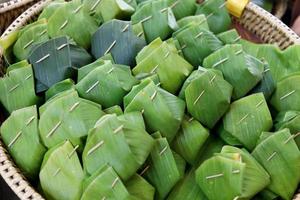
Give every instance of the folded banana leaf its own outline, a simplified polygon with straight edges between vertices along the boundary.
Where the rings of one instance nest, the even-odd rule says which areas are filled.
[[[50,148],[67,139],[75,146],[79,145],[78,150],[82,151],[85,137],[88,135],[88,131],[93,127],[99,118],[105,114],[101,109],[101,106],[95,103],[78,97],[78,94],[74,91],[65,95],[57,96],[53,99],[50,99],[50,102],[46,104],[46,107],[40,108],[40,119],[39,128],[41,137],[46,147]]]
[[[199,14],[201,15],[189,16],[185,17],[177,21],[179,28],[182,28],[190,24],[194,24],[192,23],[198,24],[198,25],[200,28],[209,30],[209,28],[205,15]]]
[[[272,192],[266,189],[265,189],[262,191],[252,199],[255,200],[278,200],[279,198],[280,197],[276,194],[275,194]]]
[[[99,120],[89,134],[87,140],[85,148],[83,152],[83,163],[85,171],[89,174],[93,174],[98,169],[108,164],[114,168],[123,181],[125,181],[130,178],[145,161],[153,147],[154,141],[149,134],[145,131],[143,119],[141,114],[136,112],[128,113],[124,115],[118,116],[114,114],[112,115],[106,115]]]
[[[231,19],[227,9],[226,8],[226,4],[225,0],[205,0],[204,2],[199,5],[196,12],[197,16],[198,14],[202,14],[206,15],[208,24],[209,24],[210,30],[215,33],[220,33],[225,31],[228,30],[231,24]]]
[[[125,2],[135,9],[137,6],[137,1],[135,0],[124,0]]]
[[[294,140],[294,137],[287,128],[270,135],[260,142],[256,147],[252,153],[254,157],[266,170],[269,174],[271,178],[271,182],[267,188],[271,191],[278,195],[285,200],[292,199],[300,180],[300,173],[299,169],[300,165],[300,152]]]
[[[15,110],[16,110],[33,105],[37,105],[40,99],[36,96],[35,92],[34,81],[33,73],[31,65],[25,63],[23,67],[12,70],[7,73],[5,77],[0,78],[0,100],[5,109],[10,113]]]
[[[44,42],[50,39],[47,33],[47,23],[45,20],[41,20],[45,23],[40,23],[25,30],[23,30],[22,34],[19,34],[19,36],[13,48],[13,52],[17,59],[20,60],[27,59],[30,54],[31,51],[33,46],[38,43]]]
[[[242,46],[238,44],[232,45],[227,45],[205,58],[203,65],[206,68],[214,68],[220,70],[223,74],[225,79],[234,87],[233,92],[233,99],[238,99],[246,95],[250,90],[256,86],[258,82],[262,79],[263,75],[264,68],[264,64],[260,61],[254,57],[249,55],[244,52]]]
[[[229,146],[225,146],[220,153],[205,161],[196,171],[196,180],[199,185],[201,189],[209,199],[222,199],[226,200],[239,199],[249,199],[259,192],[270,183],[270,178],[268,174],[251,155],[251,154],[244,150]]]
[[[278,111],[287,111],[291,110],[300,111],[300,104],[297,100],[300,96],[299,86],[300,82],[300,73],[298,72],[287,76],[278,82],[276,86],[276,89],[272,97],[271,102],[272,106]]]
[[[57,10],[62,7],[68,2],[66,2],[63,0],[56,0],[52,2],[44,8],[40,15],[39,14],[38,20],[45,19],[49,20],[49,19],[53,14]]]
[[[67,36],[74,40],[78,45],[86,49],[90,48],[91,37],[93,33],[97,30],[98,26],[97,22],[86,12],[84,10],[82,5],[80,1],[72,1],[66,3],[62,6],[57,9],[48,20],[48,33],[51,38],[55,38],[61,36]],[[84,24],[84,29],[83,27]]]
[[[262,92],[264,95],[267,101],[270,99],[276,87],[275,81],[274,81],[272,73],[271,73],[269,64],[265,61],[261,61],[264,63],[264,68],[263,77],[261,81],[249,92],[252,93],[258,93]]]
[[[168,194],[176,183],[184,176],[185,166],[185,161],[176,153],[171,150],[166,138],[162,138],[157,132],[155,136],[155,144],[153,149],[150,155],[145,168],[141,173],[149,182],[151,184],[155,187],[156,190],[155,199],[164,199]]]
[[[132,24],[135,24],[142,23],[146,40],[149,43],[156,39],[158,37],[159,37],[163,40],[167,39],[171,34],[177,27],[178,26],[173,12],[171,8],[169,8],[168,0],[156,0],[154,1],[147,1],[139,6],[138,6],[136,11],[131,17]]]
[[[199,166],[206,160],[210,158],[216,154],[214,153],[219,153],[222,149],[225,144],[225,143],[222,139],[217,136],[213,134],[210,134],[208,138],[201,149],[198,155],[197,162],[194,166]]]
[[[221,138],[229,144],[232,145],[240,144],[244,146],[249,150],[253,150],[260,136],[263,131],[269,131],[272,127],[272,118],[266,101],[262,93],[257,93],[240,99],[232,103],[229,110],[224,117],[222,124],[219,131]]]
[[[181,126],[181,128],[173,141],[172,145],[172,149],[184,158],[187,162],[194,165],[196,160],[199,155],[200,150],[209,136],[209,131],[201,125],[198,121],[193,119],[194,118],[189,118],[186,116],[183,120]]]
[[[178,20],[182,18],[187,16],[194,15],[197,7],[196,8],[196,4],[195,0],[167,0],[169,6],[172,10],[176,19]]]
[[[128,0],[96,0],[98,1],[92,0],[83,0],[84,9],[88,12],[93,16],[94,16],[95,20],[99,22],[101,21],[106,22],[113,19],[124,19],[128,18],[134,13],[135,9],[129,2]]]
[[[104,24],[96,31],[92,37],[91,45],[92,53],[96,59],[111,52],[111,54],[117,64],[122,64],[131,66],[135,66],[135,58],[139,51],[146,45],[146,41],[135,34],[132,27],[131,22],[125,21],[116,20],[114,19]],[[105,38],[105,40],[102,39]]]
[[[108,56],[110,57],[102,57],[93,62],[78,69],[77,78],[77,82],[79,82],[87,75],[93,70],[101,66],[109,63],[110,64],[114,64],[112,57]],[[109,55],[111,54],[106,54]]]
[[[16,163],[26,177],[32,180],[34,180],[38,175],[41,163],[42,163],[43,157],[46,152],[46,148],[42,144],[39,137],[38,124],[38,118],[36,106],[28,107],[14,111],[6,120],[1,126],[1,137],[7,148],[10,154],[14,159]]]
[[[45,93],[46,100],[48,100],[60,93],[71,89],[75,89],[75,84],[73,80],[71,79],[66,79],[66,80],[59,82],[54,85],[48,89]]]
[[[173,94],[177,93],[184,81],[189,75],[194,67],[181,57],[177,52],[175,53],[170,49],[169,45],[165,42],[162,43],[156,47],[156,44],[158,40],[154,41],[155,45],[150,44],[149,47],[145,47],[146,49],[141,51],[140,55],[138,55],[137,60],[137,65],[132,71],[134,75],[147,74],[157,74],[160,81],[160,84],[162,88]]]
[[[124,98],[125,113],[134,111],[138,111],[142,113],[144,118],[147,129],[150,133],[158,131],[171,142],[175,136],[180,127],[181,122],[183,118],[185,109],[185,102],[177,97],[160,88],[154,84],[151,80],[147,79],[141,82],[143,83],[133,87],[132,91],[127,95]]]
[[[198,66],[202,64],[204,58],[206,57],[223,46],[222,42],[211,32],[205,28],[201,28],[198,23],[192,23],[175,32],[173,35],[179,42],[181,46],[180,50],[182,51],[185,58],[188,61],[194,66]]]
[[[299,148],[300,146],[300,137],[297,136],[299,136],[300,128],[300,112],[298,111],[288,111],[284,112],[280,112],[275,119],[275,124],[274,126],[276,130],[281,130],[287,128],[290,130],[291,134],[294,134],[295,138],[294,139],[298,146]]]
[[[11,65],[8,66],[6,70],[6,73],[8,73],[16,69],[17,69],[30,66],[30,65],[27,60],[24,60],[20,61]]]
[[[246,149],[240,149],[235,147],[229,146],[224,146],[222,149],[221,154],[240,154],[242,162],[246,163],[245,172],[244,176],[247,176],[247,180],[243,183],[244,188],[245,186],[245,191],[242,195],[242,197],[249,198],[247,197],[252,197],[268,185],[269,185],[270,181],[270,177],[266,170],[258,163]]]
[[[257,58],[265,61],[269,64],[271,73],[273,78],[276,83],[285,77],[296,72],[299,72],[300,58],[300,45],[293,45],[284,50],[280,50],[278,46],[273,44],[255,44],[245,40],[241,40],[241,42],[243,46],[244,51]]]
[[[213,128],[215,125],[228,109],[230,105],[232,91],[233,89],[231,85],[223,78],[222,72],[214,69],[206,69],[199,66],[199,69],[191,74],[185,82],[178,96],[185,99],[187,105],[187,109],[190,114],[196,119],[209,128]]]
[[[233,29],[226,31],[218,34],[217,37],[225,44],[239,44],[241,40],[241,36],[239,34],[236,29]]]
[[[207,198],[196,182],[195,175],[195,171],[193,168],[192,170],[187,173],[186,173],[185,177],[176,184],[170,193],[167,199],[168,200],[184,200],[182,199],[189,200],[208,200]]]
[[[81,196],[82,190],[82,182],[84,178],[84,173],[79,159],[76,152],[76,147],[73,147],[69,141],[65,141],[65,142],[54,147],[49,150],[45,155],[39,176],[42,189],[46,198],[56,200],[79,200]]]
[[[115,115],[119,116],[124,114],[122,108],[120,106],[116,105],[114,106],[113,106],[104,110],[105,113],[110,114],[117,114]]]
[[[29,58],[30,62],[33,66],[36,82],[36,91],[41,92],[45,91],[53,85],[61,81],[74,76],[76,69],[89,63],[92,61],[92,57],[83,49],[79,47],[73,45],[69,43],[66,37],[58,37],[60,38],[53,39],[39,45],[33,50]]]
[[[129,200],[129,196],[130,196],[127,190],[119,176],[111,166],[105,165],[96,172],[94,174],[84,181],[83,186],[83,193],[81,197],[81,200],[106,199],[115,200]]]
[[[139,83],[137,79],[131,75],[131,71],[129,66],[121,65],[117,65],[109,63],[96,68],[84,77],[81,81],[77,83],[76,88],[80,96],[84,98],[101,104],[104,108],[108,108],[115,105],[121,105],[123,101],[123,97],[130,91],[133,86]]]
[[[155,189],[152,185],[147,182],[143,177],[137,174],[134,174],[125,184],[125,185],[129,193],[139,199],[146,200],[152,200],[154,199]]]
[[[0,37],[0,45],[1,53],[3,57],[4,63],[5,64],[9,65],[15,62],[15,57],[13,54],[13,48],[14,44],[18,38],[19,34],[21,30],[17,30],[11,32],[5,36]],[[0,72],[2,74],[4,74],[5,70],[1,69]]]

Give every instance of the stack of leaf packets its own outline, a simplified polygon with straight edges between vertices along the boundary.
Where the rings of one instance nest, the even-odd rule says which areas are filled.
[[[243,40],[235,29],[230,30],[231,20],[224,0],[206,0],[199,4],[194,0],[78,0],[69,1],[55,0],[43,9],[37,20],[6,37],[0,39],[0,43],[7,66],[6,73],[0,80],[0,103],[7,116],[0,129],[2,140],[18,167],[46,199],[53,200],[205,200],[292,199],[300,182],[300,104],[298,100],[300,95],[300,47],[295,45],[281,51],[276,45],[256,44]]]

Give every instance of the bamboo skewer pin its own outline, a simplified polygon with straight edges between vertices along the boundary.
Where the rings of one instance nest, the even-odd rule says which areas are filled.
[[[266,160],[269,161],[277,154],[277,153],[278,152],[273,152],[273,154],[271,154],[271,156]]]
[[[20,85],[21,84],[17,84],[8,91],[11,92],[18,88]]]
[[[299,132],[295,134],[294,134],[285,141],[284,144],[286,144],[293,139],[297,138],[296,137],[300,136],[300,132]]]
[[[112,132],[115,134],[116,134],[122,130],[123,130],[124,126],[125,125],[121,125]]]
[[[116,44],[116,39],[108,48],[105,52],[104,55],[108,54]]]
[[[205,92],[205,90],[203,90],[194,102],[193,105],[196,105],[197,103],[203,95]]]
[[[35,118],[35,116],[33,116],[26,122],[26,126],[27,126],[31,123],[32,123]]]
[[[98,81],[92,85],[86,92],[86,94],[93,90],[100,82]]]
[[[25,49],[29,47],[34,41],[35,40],[31,40],[26,44],[24,45],[23,49]]]
[[[8,144],[8,148],[9,148],[18,140],[22,133],[22,131],[19,131],[13,140]]]
[[[70,153],[69,155],[68,153],[68,158],[70,159],[75,153],[79,147],[79,145],[75,146],[74,148]]]
[[[66,27],[67,23],[68,25],[68,20],[66,20],[60,27],[59,29],[61,30]]]
[[[60,45],[57,49],[58,50],[60,50],[67,46],[69,44],[64,44]]]
[[[91,154],[104,144],[104,141],[103,140],[101,141],[88,151],[87,155],[90,155]]]
[[[150,165],[149,165],[145,167],[143,171],[139,174],[141,176],[147,172],[150,167]]]
[[[242,123],[249,115],[250,114],[246,114],[243,118],[242,117],[238,123],[237,122],[238,125]]]
[[[216,66],[220,65],[229,60],[229,58],[227,57],[223,59],[214,64],[212,67],[213,68],[218,67]]]
[[[80,102],[76,102],[70,109],[69,112],[72,112],[73,111],[79,106]]]
[[[101,1],[102,0],[97,0],[93,6],[91,7],[90,11],[93,11],[98,5]]]
[[[58,168],[54,173],[53,175],[55,178],[56,174],[57,176],[58,174],[61,170],[61,168]]]
[[[206,177],[207,181],[209,179],[212,179],[224,176],[224,174],[222,173],[218,174],[209,176]]]
[[[50,54],[48,54],[46,55],[40,59],[35,62],[37,64],[41,62],[50,57]]]
[[[111,186],[113,189],[118,182],[119,180],[119,177],[117,177],[113,182]]]
[[[52,128],[48,134],[47,134],[46,138],[47,138],[51,137],[54,133],[60,126],[62,123],[62,121],[59,121],[53,128],[53,130]]]
[[[284,100],[285,99],[296,92],[296,90],[294,90],[290,92],[280,98],[280,100]]]

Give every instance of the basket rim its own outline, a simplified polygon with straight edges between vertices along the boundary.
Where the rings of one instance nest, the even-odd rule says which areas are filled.
[[[33,188],[16,165],[6,149],[6,148],[2,141],[0,136],[0,174],[4,180],[17,196],[22,200],[44,200],[44,198],[37,192],[36,188]],[[279,32],[284,35],[290,40],[287,46],[294,44],[300,44],[300,38],[287,26],[277,18],[268,12],[251,2],[246,6],[246,11],[258,16],[263,19],[267,22],[273,27],[275,32]],[[1,37],[5,37],[10,33],[19,29],[23,26],[35,16],[40,13],[45,6],[55,0],[41,0],[29,8],[18,17],[5,31]],[[24,5],[27,3],[34,1],[35,0],[12,0],[13,4],[9,4],[9,2],[4,3],[0,4],[0,13],[4,12],[11,9]],[[244,20],[247,21],[247,16],[245,11],[240,20],[243,26],[250,31],[251,31],[249,26],[248,29],[242,21]],[[296,196],[294,200],[300,200],[300,195]],[[257,34],[258,37],[263,38],[263,35]],[[0,50],[0,60],[2,57],[1,48]],[[1,5],[5,5],[2,8]],[[1,61],[0,66],[1,68]]]
[[[6,11],[12,10],[25,5],[29,3],[34,2],[34,0],[11,0],[7,2],[0,3],[0,14],[3,13],[8,12]]]

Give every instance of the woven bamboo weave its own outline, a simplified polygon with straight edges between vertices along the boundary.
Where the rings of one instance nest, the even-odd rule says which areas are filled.
[[[9,25],[22,13],[29,7],[34,4],[38,0],[11,0],[11,1],[0,3],[0,35],[4,32]]]
[[[242,16],[238,21],[240,24],[250,32],[253,33],[260,38],[263,42],[268,43],[276,43],[280,48],[284,49],[293,44],[300,44],[300,38],[290,29],[274,16],[252,3],[249,3],[246,8]],[[21,200],[39,200],[44,199],[30,184],[22,174],[11,158],[0,138],[0,173],[3,178]],[[4,36],[18,29],[34,20],[44,7],[53,0],[42,0],[31,7],[27,10],[14,21],[5,31],[2,36]],[[3,68],[4,66],[3,58],[0,51],[0,68]],[[300,200],[300,193],[293,198],[296,200]],[[0,13],[2,11],[0,6]]]

